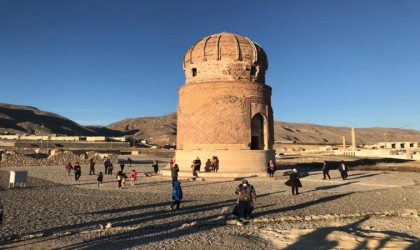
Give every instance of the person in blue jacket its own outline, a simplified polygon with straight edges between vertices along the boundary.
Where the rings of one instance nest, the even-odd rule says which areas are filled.
[[[180,208],[180,204],[183,197],[182,191],[181,184],[178,180],[175,180],[173,183],[172,196],[172,200],[173,198],[174,202],[170,207],[171,210],[173,210],[176,204],[176,209],[178,209]]]

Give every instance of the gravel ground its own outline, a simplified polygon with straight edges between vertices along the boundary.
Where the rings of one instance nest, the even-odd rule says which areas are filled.
[[[81,182],[76,183],[73,176],[66,176],[63,166],[37,166],[22,168],[0,169],[0,197],[5,209],[5,216],[0,228],[0,248],[5,249],[219,249],[346,249],[396,248],[419,249],[420,221],[418,215],[420,211],[420,173],[412,173],[372,171],[351,171],[348,181],[342,181],[337,171],[330,171],[332,180],[321,180],[321,171],[312,171],[309,176],[302,179],[302,195],[292,196],[290,188],[284,185],[285,179],[280,171],[276,174],[276,178],[262,177],[248,179],[258,193],[257,202],[252,219],[238,225],[238,221],[228,218],[235,201],[234,191],[239,182],[229,179],[195,180],[181,180],[184,196],[180,210],[171,211],[167,208],[171,203],[171,182],[169,177],[141,175],[135,186],[118,189],[114,176],[106,175],[103,184],[98,188],[95,176],[88,176],[88,166],[82,166]],[[9,170],[28,169],[28,181],[26,189],[19,187],[8,189]],[[142,173],[152,172],[150,164],[136,164],[131,167]],[[110,228],[103,229],[107,224],[111,224]]]

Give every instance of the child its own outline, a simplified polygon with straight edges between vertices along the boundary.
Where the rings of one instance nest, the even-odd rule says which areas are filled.
[[[122,171],[118,171],[116,177],[118,184],[118,188],[121,188],[123,178],[123,174]]]
[[[121,182],[122,186],[121,188],[126,188],[126,183],[127,175],[124,173],[123,172],[122,179],[122,184]]]
[[[131,185],[134,186],[135,184],[135,183],[137,176],[137,172],[133,169],[130,174]]]
[[[97,177],[98,188],[100,187],[100,183],[101,185],[103,181],[103,174],[101,171]]]
[[[69,176],[71,171],[73,168],[72,164],[70,162],[65,166],[68,177]]]
[[[181,186],[181,183],[177,180],[173,182],[172,197],[172,198],[174,201],[174,202],[170,207],[171,210],[173,210],[175,205],[176,205],[176,209],[178,209],[180,208],[180,204],[183,197]]]

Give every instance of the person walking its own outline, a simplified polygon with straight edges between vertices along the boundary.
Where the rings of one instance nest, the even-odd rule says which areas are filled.
[[[341,163],[339,169],[341,176],[343,180],[347,180],[348,174],[348,168],[344,163],[344,161],[341,161]]]
[[[178,164],[175,164],[170,167],[171,171],[172,183],[174,186],[174,182],[177,181],[178,181],[178,175],[179,169]]]
[[[327,179],[326,178],[327,176],[330,181],[331,179],[331,178],[329,174],[330,168],[328,164],[327,165],[327,161],[324,161],[323,164],[322,168],[323,176],[323,180]]]
[[[155,159],[152,164],[153,170],[154,168],[154,173],[157,174],[158,174],[159,166],[158,165],[158,161]]]
[[[198,156],[194,161],[195,168],[197,172],[200,172],[201,168],[201,164],[202,164],[200,159],[199,158]]]
[[[75,181],[77,182],[81,181],[79,180],[81,176],[81,165],[80,167],[79,162],[76,162],[73,168],[75,176]]]
[[[293,195],[297,195],[301,194],[298,190],[299,187],[302,187],[302,185],[300,181],[300,175],[296,169],[293,169],[291,172],[289,177],[290,179],[284,183],[288,186],[291,186],[292,188],[292,193]]]
[[[124,172],[125,164],[123,160],[120,164],[120,168],[122,172]]]
[[[173,182],[172,194],[172,198],[174,201],[172,205],[170,205],[170,209],[173,210],[176,205],[176,209],[179,209],[180,207],[181,202],[183,198],[182,188],[181,187],[181,183],[177,180]]]
[[[100,172],[97,177],[97,181],[98,187],[99,188],[103,181],[103,174],[104,173]]]
[[[195,163],[195,159],[192,163],[191,167],[192,173],[192,180],[193,180],[195,181],[198,176],[197,169]]]
[[[233,214],[239,217],[239,218],[243,218],[248,219],[250,216],[254,208],[254,205],[256,201],[256,193],[255,189],[246,179],[242,179],[241,184],[239,184],[235,191],[235,193],[238,197],[237,196],[237,201],[233,211]]]
[[[110,161],[107,169],[108,170],[108,174],[111,175],[113,174],[113,165]]]
[[[130,173],[130,177],[131,185],[134,186],[137,178],[137,172],[133,169]]]
[[[107,174],[108,174],[108,169],[111,163],[109,158],[106,158],[105,162],[104,160],[104,173]]]
[[[69,176],[71,171],[73,168],[72,164],[69,162],[65,167],[67,175],[68,176]]]
[[[266,165],[268,165],[268,169],[269,177],[274,177],[274,176],[276,169],[275,162],[274,164],[273,160],[270,160],[268,164]]]
[[[129,166],[131,169],[132,160],[133,159],[129,158],[127,160],[129,164],[128,168]]]
[[[90,168],[89,175],[95,175],[95,170],[94,165],[95,167],[95,162],[93,158],[90,158],[89,163]]]
[[[122,171],[118,171],[116,175],[117,182],[118,184],[118,188],[121,188],[123,179],[124,177]]]

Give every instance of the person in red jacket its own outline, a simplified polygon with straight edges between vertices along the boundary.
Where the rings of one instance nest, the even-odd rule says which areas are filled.
[[[72,164],[70,162],[65,166],[67,174],[68,175],[70,175],[70,173],[73,168]]]
[[[131,181],[131,185],[134,186],[137,178],[137,173],[134,169],[130,172],[130,176],[129,176]]]

